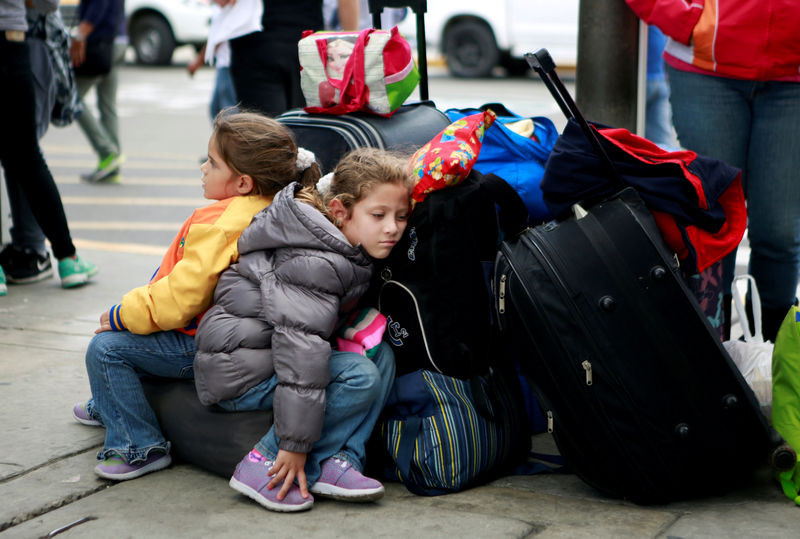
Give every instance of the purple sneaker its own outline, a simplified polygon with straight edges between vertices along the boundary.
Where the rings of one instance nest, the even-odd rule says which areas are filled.
[[[103,426],[102,422],[94,418],[89,415],[86,402],[81,402],[74,405],[72,412],[74,419],[78,422],[84,425],[101,427]]]
[[[384,487],[379,481],[366,477],[344,460],[332,457],[325,460],[321,463],[321,474],[319,480],[308,489],[315,494],[344,501],[372,501],[382,498],[384,494]]]
[[[95,473],[99,476],[108,479],[119,481],[137,478],[143,475],[166,468],[171,464],[171,458],[169,454],[153,452],[144,460],[133,464],[127,463],[122,456],[116,454],[107,458],[99,463],[94,469]]]
[[[291,486],[283,500],[276,499],[281,488],[266,489],[268,484],[272,478],[267,474],[275,462],[269,460],[255,462],[247,456],[238,464],[229,482],[230,487],[247,496],[270,510],[280,512],[293,512],[307,510],[313,506],[314,498],[309,494],[309,498],[303,499],[300,489],[295,483]]]

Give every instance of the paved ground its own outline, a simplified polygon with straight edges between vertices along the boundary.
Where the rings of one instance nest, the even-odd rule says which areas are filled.
[[[63,291],[56,279],[32,285],[9,287],[9,296],[0,298],[0,408],[5,410],[0,439],[0,537],[40,538],[67,525],[89,519],[57,535],[64,538],[305,536],[310,537],[604,537],[796,537],[800,509],[783,497],[765,464],[753,478],[743,477],[741,489],[722,497],[647,508],[603,498],[572,475],[509,477],[459,494],[430,498],[413,496],[398,484],[388,485],[387,495],[381,502],[359,506],[320,500],[311,512],[297,515],[272,514],[230,489],[226,480],[184,464],[130,482],[115,484],[97,478],[92,471],[96,452],[102,444],[102,431],[78,425],[71,419],[71,406],[89,395],[83,357],[100,314],[126,291],[146,281],[153,272],[168,241],[193,206],[201,204],[197,158],[204,151],[209,129],[203,106],[211,89],[211,71],[202,71],[191,82],[182,71],[127,69],[121,87],[125,145],[129,157],[122,186],[86,186],[76,177],[95,162],[78,128],[52,129],[45,139],[45,153],[59,185],[80,254],[96,262],[101,272],[92,284],[79,290]],[[491,100],[487,95],[498,95],[517,112],[536,115],[553,104],[532,82],[500,81],[457,84],[437,79],[436,95],[448,106],[465,106]],[[536,439],[537,447],[553,449],[545,435]],[[736,470],[709,470],[710,481],[715,473],[736,474]]]

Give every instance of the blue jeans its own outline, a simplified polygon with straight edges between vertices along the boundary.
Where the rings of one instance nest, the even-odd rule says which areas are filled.
[[[667,149],[674,149],[678,147],[676,135],[672,123],[672,113],[669,101],[670,90],[666,77],[648,78],[646,86],[645,138]]]
[[[139,376],[148,375],[177,379],[190,379],[194,377],[193,365],[196,349],[193,337],[177,331],[159,332],[147,335],[137,335],[127,331],[117,332],[108,331],[95,335],[89,345],[86,355],[86,364],[92,395],[87,407],[89,415],[102,421],[106,428],[104,448],[98,453],[99,461],[118,452],[128,463],[144,460],[152,450],[168,453],[171,445],[163,436],[157,419],[145,396]]]
[[[333,351],[330,363],[330,383],[327,388],[325,413],[321,438],[314,444],[307,456],[305,471],[309,485],[313,485],[319,478],[321,461],[333,456],[345,460],[358,470],[362,471],[366,460],[365,447],[385,403],[394,380],[395,370],[394,356],[389,345],[383,342],[373,359],[349,352]],[[273,375],[238,398],[220,402],[219,405],[229,411],[260,410],[272,410],[274,393],[277,383],[277,376]],[[269,459],[274,460],[279,450],[279,442],[274,427],[256,444],[256,449]]]
[[[800,137],[797,132],[800,121],[800,83],[738,80],[679,71],[668,66],[674,124],[682,146],[701,154],[715,158],[741,169],[748,211],[748,235],[751,251],[748,270],[755,278],[764,308],[787,309],[795,301],[800,271]],[[735,269],[735,251],[724,260],[723,287],[728,294]]]
[[[229,67],[217,67],[215,84],[210,105],[210,114],[212,123],[218,113],[223,109],[237,105],[236,95]]]

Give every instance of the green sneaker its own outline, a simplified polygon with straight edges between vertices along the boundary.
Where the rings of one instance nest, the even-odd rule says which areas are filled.
[[[58,266],[59,274],[63,288],[70,288],[83,285],[87,283],[89,279],[97,274],[98,270],[96,266],[90,262],[84,260],[76,255],[74,259],[69,257],[59,261]]]
[[[114,154],[112,153],[99,161],[97,169],[91,173],[80,175],[81,179],[93,183],[102,181],[118,173],[121,166],[125,160],[125,156],[122,154]]]
[[[1,266],[0,268],[0,296],[4,296],[7,295],[7,287],[5,274]]]

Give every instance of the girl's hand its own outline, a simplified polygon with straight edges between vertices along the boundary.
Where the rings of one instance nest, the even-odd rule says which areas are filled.
[[[274,464],[269,473],[273,478],[267,486],[270,490],[282,484],[281,489],[277,497],[279,501],[284,499],[295,479],[297,479],[301,492],[301,494],[304,499],[308,498],[308,492],[306,476],[304,470],[304,466],[306,459],[306,453],[292,452],[284,450],[279,450]]]
[[[100,319],[100,327],[95,330],[95,335],[105,331],[110,331],[112,330],[110,322],[110,310],[101,314]]]

